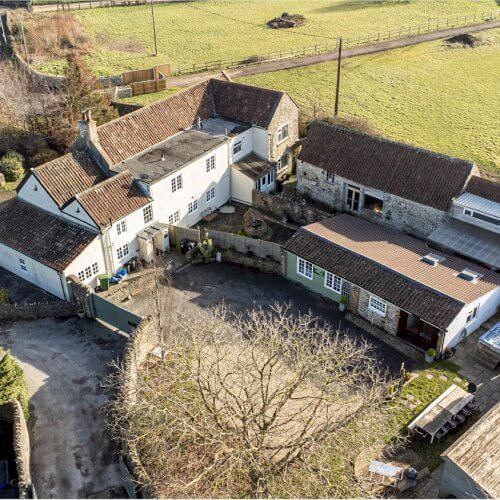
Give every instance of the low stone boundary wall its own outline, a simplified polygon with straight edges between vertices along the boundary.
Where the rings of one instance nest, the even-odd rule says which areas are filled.
[[[222,261],[225,262],[239,265],[250,268],[257,269],[265,273],[277,275],[281,275],[281,264],[273,259],[264,259],[257,257],[250,257],[234,251],[227,250],[222,252]]]
[[[13,426],[13,445],[18,476],[19,498],[32,498],[32,483],[30,465],[30,443],[28,429],[22,408],[20,404],[16,399],[6,404],[0,405],[0,418],[11,422]]]
[[[66,302],[38,302],[40,303],[20,304],[4,304],[0,305],[0,320],[10,320],[14,321],[19,320],[34,320],[48,317],[65,318],[76,316],[77,312],[80,308],[78,304]]]
[[[316,222],[331,217],[333,213],[314,206],[304,198],[281,195],[273,195],[254,190],[252,194],[252,203],[255,208],[264,212],[267,212],[280,219],[285,218],[301,226]]]

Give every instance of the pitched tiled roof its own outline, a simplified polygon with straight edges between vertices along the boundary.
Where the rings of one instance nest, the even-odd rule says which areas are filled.
[[[320,122],[315,122],[311,127],[298,159],[309,163],[348,180],[444,211],[449,209],[453,197],[460,195],[473,168],[473,163],[466,161],[435,153],[411,146]]]
[[[73,260],[95,239],[97,235],[81,227],[49,213],[19,199],[14,199],[0,210],[0,242],[41,263],[60,272],[64,271]]]
[[[440,328],[446,328],[466,303],[473,301],[500,285],[500,277],[493,272],[452,256],[444,255],[446,259],[435,268],[420,261],[422,256],[432,252],[423,242],[353,216],[347,215],[340,215],[302,228],[287,242],[286,249],[351,282]],[[476,283],[467,282],[455,275],[465,268],[480,271],[484,276]]]
[[[100,144],[112,161],[117,164],[167,139],[182,130],[196,124],[198,116],[203,120],[215,116],[221,116],[225,118],[254,125],[267,126],[279,101],[285,93],[216,79],[212,79],[190,87],[185,90],[98,127],[98,136]]]
[[[490,180],[484,179],[480,177],[476,176],[472,176],[467,185],[466,191],[477,196],[494,201],[497,203],[500,203],[500,183]]]
[[[248,177],[254,180],[258,179],[270,171],[274,168],[272,164],[266,160],[259,157],[253,153],[250,153],[240,160],[232,164],[233,168],[235,168],[244,174]]]
[[[231,82],[213,79],[211,82],[211,90],[215,106],[215,110],[217,114],[225,118],[242,122],[266,128],[269,124],[273,116],[275,110],[284,94],[284,92]]]
[[[76,198],[94,221],[101,228],[120,219],[150,203],[151,199],[145,195],[135,183],[132,176],[129,171],[125,171],[77,195]]]
[[[91,157],[83,152],[74,151],[38,167],[32,169],[32,172],[41,183],[57,204],[59,208],[78,193],[106,179],[105,175]]]

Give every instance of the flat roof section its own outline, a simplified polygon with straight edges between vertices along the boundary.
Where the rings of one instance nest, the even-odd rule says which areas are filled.
[[[191,129],[180,132],[176,135],[149,148],[139,154],[112,167],[112,171],[121,172],[128,169],[134,178],[147,183],[153,183],[171,174],[209,152],[230,139],[224,135],[217,135],[198,129]]]
[[[245,175],[251,179],[256,180],[260,178],[266,174],[274,168],[271,163],[259,157],[253,153],[249,154],[237,162],[233,163],[232,167],[238,170]]]

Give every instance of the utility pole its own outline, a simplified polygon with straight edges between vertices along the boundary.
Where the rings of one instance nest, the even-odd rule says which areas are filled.
[[[157,44],[157,38],[155,21],[154,6],[154,0],[151,0],[151,8],[152,24],[153,28],[154,44],[154,54],[156,57],[158,53]]]
[[[334,115],[336,116],[338,115],[339,101],[340,90],[341,78],[341,69],[342,47],[342,43],[343,41],[342,36],[339,40],[338,61],[337,80],[336,87],[336,91],[335,106]]]

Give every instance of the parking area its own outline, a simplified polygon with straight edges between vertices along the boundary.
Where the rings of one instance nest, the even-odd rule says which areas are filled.
[[[102,385],[108,371],[108,364],[121,355],[126,339],[95,322],[76,318],[62,321],[50,319],[35,321],[25,321],[0,325],[0,345],[9,350],[20,363],[24,370],[30,396],[30,419],[28,423],[31,437],[33,481],[39,498],[80,498],[95,495],[104,496],[103,491],[121,484],[117,456],[105,427],[104,416],[102,409],[107,397]]]
[[[211,307],[224,302],[232,311],[240,313],[258,306],[268,307],[275,303],[290,303],[292,311],[308,312],[310,310],[314,315],[328,323],[335,329],[339,329],[357,338],[369,340],[373,347],[373,356],[379,361],[381,366],[387,367],[394,373],[398,373],[402,362],[410,369],[414,366],[414,362],[395,349],[346,320],[337,305],[326,301],[319,296],[281,277],[268,275],[250,269],[228,264],[215,264],[211,265],[191,265],[176,273],[174,279],[175,296],[183,309]],[[136,313],[145,316],[150,315],[151,307],[149,294],[136,295],[136,296],[124,306]]]
[[[52,301],[58,301],[58,298],[48,293],[29,282],[12,273],[4,268],[0,267],[0,288],[4,288],[8,291],[11,301],[19,304],[23,304],[35,302]]]

